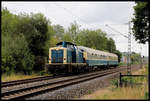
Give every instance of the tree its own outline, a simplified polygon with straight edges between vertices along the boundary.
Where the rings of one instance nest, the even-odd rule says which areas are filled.
[[[94,30],[85,29],[81,30],[79,34],[77,36],[78,41],[77,39],[76,42],[78,45],[82,45],[87,47],[99,50],[106,50],[106,44],[107,40],[106,33],[102,32],[100,29]]]
[[[73,41],[70,34],[69,33],[65,33],[63,37],[63,41],[73,42]]]
[[[70,26],[68,29],[67,33],[69,33],[71,37],[71,39],[73,42],[74,43],[75,43],[77,39],[77,34],[78,36],[80,29],[79,31],[79,26],[76,22],[75,20],[73,24],[72,22]]]
[[[31,53],[24,35],[22,34],[24,33],[19,32],[18,26],[20,17],[11,13],[6,9],[8,8],[3,8],[2,11],[2,44],[2,72],[8,74],[10,74],[16,72],[23,72],[24,74],[28,74],[32,72],[33,67],[34,63],[34,57]]]
[[[52,32],[53,34],[54,32],[51,27],[51,23],[43,14],[39,13],[34,14],[32,13],[29,15],[25,13],[24,13],[17,15],[11,13],[6,9],[8,8],[3,8],[2,11],[2,55],[3,55],[2,60],[3,68],[8,67],[5,71],[8,71],[13,70],[14,67],[16,67],[15,71],[23,71],[25,74],[30,71],[31,73],[32,69],[36,70],[40,70],[42,66],[41,66],[40,62],[37,62],[37,57],[40,56],[45,57],[43,56],[48,56],[48,48],[51,46],[48,46],[47,42],[51,42],[49,40],[51,36]],[[25,55],[29,54],[28,55],[28,56]]]
[[[55,32],[55,36],[60,40],[62,40],[63,34],[64,36],[64,30],[63,26],[56,24],[58,25],[54,25],[53,28]]]
[[[118,56],[118,62],[120,62],[122,57],[122,55],[120,51],[118,50],[117,49],[114,53]]]
[[[138,40],[139,43],[141,43],[145,44],[145,42],[148,42],[149,38],[149,3],[147,2],[143,2],[137,1],[136,4],[136,6],[134,6],[134,16],[135,16],[132,20],[133,24],[134,24],[132,29],[134,34],[132,35],[134,35],[136,40]]]
[[[114,53],[116,49],[115,43],[113,39],[111,38],[107,40],[107,50],[112,53]]]
[[[136,64],[141,62],[141,58],[140,54],[133,52],[131,54],[131,64]]]

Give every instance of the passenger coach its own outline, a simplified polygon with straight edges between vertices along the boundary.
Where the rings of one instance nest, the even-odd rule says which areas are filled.
[[[106,67],[111,66],[117,66],[118,64],[118,56],[115,54],[102,51],[93,49],[86,47],[82,46],[78,46],[78,48],[85,51],[86,53],[86,62],[88,65],[89,66],[99,66],[97,67],[104,66],[108,66]]]

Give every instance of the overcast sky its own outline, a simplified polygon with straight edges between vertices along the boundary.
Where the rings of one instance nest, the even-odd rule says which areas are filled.
[[[30,14],[31,12],[36,13],[43,13],[46,17],[48,19],[52,22],[52,25],[57,24],[61,25],[65,28],[68,28],[69,24],[75,21],[80,25],[81,25],[80,29],[86,28],[91,29],[96,29],[100,28],[103,31],[110,35],[107,37],[110,37],[114,39],[116,44],[116,48],[122,52],[128,51],[128,39],[122,36],[118,33],[106,26],[106,24],[123,34],[128,35],[129,30],[128,29],[129,27],[127,23],[134,17],[133,14],[134,12],[133,7],[136,3],[127,1],[125,2],[2,2],[2,7],[7,7],[10,12],[14,14],[18,14],[22,12],[24,12]],[[133,36],[131,36],[131,51],[133,51],[138,53],[142,52],[140,53],[145,56],[149,56],[148,51],[149,53],[148,47],[148,43],[144,45],[142,44],[138,44],[135,40]],[[140,46],[141,47],[143,48],[141,50]]]

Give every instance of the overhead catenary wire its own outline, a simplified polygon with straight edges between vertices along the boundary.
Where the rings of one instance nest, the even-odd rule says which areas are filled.
[[[64,7],[58,4],[54,3],[56,6],[62,8],[67,12],[73,16],[81,21],[85,22],[87,21],[83,21],[85,20],[81,18],[72,13],[71,11]]]
[[[125,35],[120,32],[109,26],[108,25],[108,24],[105,25],[114,31],[118,33],[121,33],[119,34],[123,36],[127,38],[129,37]]]
[[[87,27],[87,25],[92,27],[96,25],[91,24],[87,24],[86,25],[87,21],[78,16],[73,13],[68,9],[58,4],[54,3],[57,7],[62,8],[67,12],[72,15],[72,16],[76,18],[77,21],[79,22],[83,22],[83,25],[84,23]],[[106,25],[102,24],[100,25],[104,26]],[[79,20],[77,20],[77,19],[78,19]]]
[[[57,7],[62,8],[67,12],[77,19],[79,19],[77,20],[79,23],[81,20],[84,24],[85,23],[86,26],[86,21],[87,20],[85,20],[71,12],[71,11],[61,5],[60,5],[56,3],[54,3]],[[123,36],[127,38],[129,37],[116,30],[112,28],[106,24],[106,25],[105,24],[101,24],[101,25],[106,26],[108,27],[112,30],[118,33],[121,33],[119,34]],[[121,24],[110,24],[113,25],[123,25]],[[109,36],[111,36],[111,34],[106,34]],[[87,25],[90,25],[92,27],[94,26],[90,24]],[[127,24],[129,23],[124,23],[124,25]],[[79,22],[78,20],[79,20],[80,20]],[[114,33],[113,35],[115,35]],[[100,25],[100,24],[99,23],[99,25]],[[116,33],[116,35],[117,35],[117,34]]]
[[[113,30],[114,31],[121,34],[123,36],[127,38],[128,38],[128,63],[127,74],[131,74],[131,21],[128,22],[129,26],[129,32],[128,36],[125,35],[111,27],[106,24],[106,26]]]
[[[79,22],[81,21],[86,24],[85,25],[87,25],[86,23],[87,21],[76,15],[73,13],[68,9],[59,4],[56,3],[52,3],[55,4],[56,6],[60,8],[63,8],[65,11],[72,15],[73,17],[75,17],[76,19],[79,19],[77,20]],[[92,24],[92,25],[91,24],[87,24],[93,28],[93,26],[96,26]],[[122,24],[111,24],[111,25],[122,25]],[[105,24],[98,24],[98,25],[105,26]],[[128,23],[124,23],[124,24],[128,24]],[[127,38],[127,36],[124,35],[123,36],[125,36]],[[79,20],[81,20],[79,21]],[[120,32],[119,32],[121,34]],[[112,28],[111,29],[112,29]],[[109,34],[108,34],[109,35]],[[117,35],[117,34],[116,34]]]

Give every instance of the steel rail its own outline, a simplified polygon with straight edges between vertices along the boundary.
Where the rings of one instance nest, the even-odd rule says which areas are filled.
[[[16,85],[14,86],[21,84],[34,82],[44,80],[52,79],[60,77],[61,76],[45,76],[43,77],[39,77],[27,79],[20,80],[16,80],[12,81],[4,82],[1,83],[1,87],[8,87],[12,86]]]

